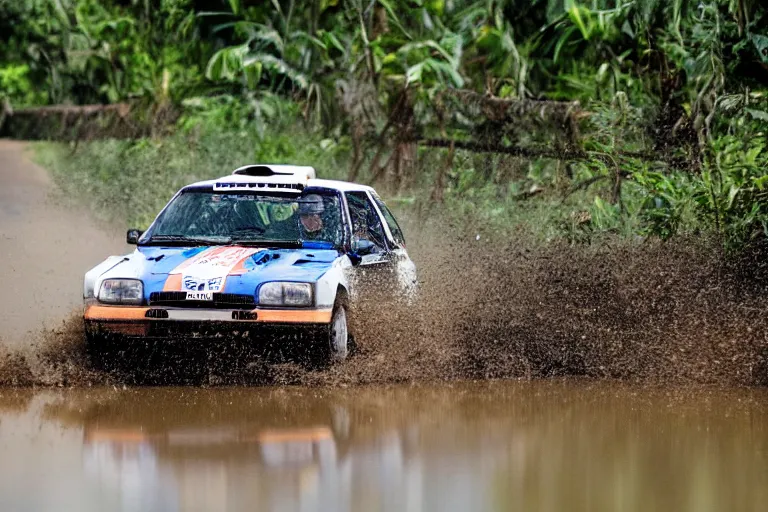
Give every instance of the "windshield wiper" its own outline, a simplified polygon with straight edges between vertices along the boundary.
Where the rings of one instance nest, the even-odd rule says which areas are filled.
[[[283,248],[287,249],[300,248],[302,247],[302,242],[298,240],[268,240],[248,238],[233,238],[228,241],[229,244],[236,245],[252,246],[270,248]]]
[[[207,238],[205,237],[190,237],[182,235],[154,235],[140,245],[166,245],[170,244],[177,245],[219,245],[227,242],[227,240]]]

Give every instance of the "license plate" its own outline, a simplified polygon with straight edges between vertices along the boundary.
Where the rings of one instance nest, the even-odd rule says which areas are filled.
[[[213,292],[188,291],[186,295],[186,300],[203,301],[213,301]]]

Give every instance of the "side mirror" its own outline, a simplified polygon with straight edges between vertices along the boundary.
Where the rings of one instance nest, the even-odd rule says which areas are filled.
[[[356,253],[352,252],[348,254],[348,256],[353,266],[358,266],[362,261],[362,257]]]
[[[353,242],[352,247],[353,251],[360,256],[371,254],[375,248],[375,244],[369,240],[365,239],[357,239]]]
[[[375,245],[371,241],[364,239],[354,239],[351,245],[352,252],[348,255],[353,265],[355,266],[360,264],[363,256],[370,254],[374,251]]]
[[[128,229],[126,236],[126,243],[132,245],[137,245],[139,239],[143,233],[143,230],[133,229]]]

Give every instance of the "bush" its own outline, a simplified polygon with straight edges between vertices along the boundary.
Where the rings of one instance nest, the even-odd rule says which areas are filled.
[[[304,129],[300,125],[279,126],[274,129],[268,128],[262,136],[248,127],[218,131],[187,118],[186,128],[164,139],[141,139],[136,141],[104,140],[80,144],[74,152],[64,144],[50,143],[37,143],[37,161],[50,170],[63,193],[73,198],[82,199],[106,220],[123,223],[132,227],[145,228],[178,189],[192,182],[220,177],[245,164],[256,162],[305,164],[315,166],[320,177],[337,178],[347,169],[341,145],[329,143],[318,134]]]
[[[47,102],[47,97],[46,93],[33,86],[29,76],[29,66],[25,64],[9,64],[4,66],[0,66],[0,105],[5,100],[9,101],[12,106],[24,106]]]

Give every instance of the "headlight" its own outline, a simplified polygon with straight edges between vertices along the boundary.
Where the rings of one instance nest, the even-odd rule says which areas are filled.
[[[312,284],[308,283],[276,282],[270,282],[262,285],[259,290],[259,304],[269,306],[311,306],[313,303],[312,288]]]
[[[107,279],[102,282],[98,295],[98,300],[103,303],[116,304],[127,304],[140,305],[143,301],[143,282],[133,279]]]

